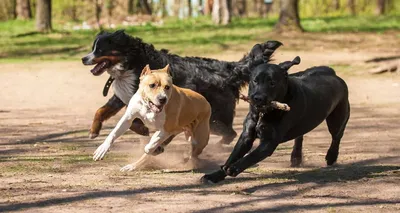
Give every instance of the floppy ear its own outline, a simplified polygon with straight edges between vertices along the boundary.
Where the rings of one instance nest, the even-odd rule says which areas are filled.
[[[141,77],[151,73],[152,72],[148,63],[143,69],[140,76]]]
[[[161,70],[167,73],[169,76],[170,74],[170,65],[168,64]]]
[[[112,36],[114,38],[113,41],[117,44],[122,45],[126,45],[126,42],[128,35],[126,34],[124,29],[120,29],[122,30],[118,30],[113,33]]]
[[[299,58],[301,57],[297,56],[291,61],[288,61],[280,63],[279,66],[283,69],[287,71],[289,69],[294,65],[296,65],[300,64],[301,59]]]
[[[279,47],[283,45],[281,42],[272,40],[270,41],[268,41],[262,44],[261,44],[263,51],[264,49],[263,56],[263,60],[267,63],[269,60],[270,62],[271,57],[275,50],[279,48]]]

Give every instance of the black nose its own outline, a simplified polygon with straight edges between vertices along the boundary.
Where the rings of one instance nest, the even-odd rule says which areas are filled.
[[[84,57],[81,59],[83,64],[87,63],[87,57]]]
[[[266,99],[267,98],[263,95],[259,94],[254,94],[256,95],[252,95],[251,99],[257,104],[267,104],[265,103],[264,103]]]
[[[160,97],[162,98],[158,98],[160,104],[165,104],[167,100],[167,98],[165,97]]]

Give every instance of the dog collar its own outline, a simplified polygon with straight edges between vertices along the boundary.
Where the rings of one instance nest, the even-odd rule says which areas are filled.
[[[103,89],[103,96],[106,97],[108,93],[110,87],[114,80],[114,78],[110,76],[105,85]]]

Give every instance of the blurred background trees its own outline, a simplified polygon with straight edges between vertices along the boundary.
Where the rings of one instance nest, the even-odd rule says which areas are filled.
[[[69,24],[75,28],[87,29],[92,28],[112,28],[118,25],[138,25],[149,22],[158,22],[170,18],[186,19],[192,17],[209,16],[215,24],[228,25],[234,17],[258,17],[262,18],[279,17],[277,24],[275,28],[280,31],[302,31],[300,18],[334,16],[386,15],[400,10],[400,0],[67,0],[0,0],[0,21],[18,19],[23,20],[36,19],[36,29],[41,32],[49,32],[52,28],[52,20],[61,25]]]

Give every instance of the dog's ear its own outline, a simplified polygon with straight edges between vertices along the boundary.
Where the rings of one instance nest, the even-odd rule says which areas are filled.
[[[141,77],[151,73],[152,72],[148,63],[143,69],[140,76]]]
[[[127,40],[129,36],[126,34],[124,29],[119,30],[115,31],[112,35],[113,39],[113,42],[119,45],[125,45],[127,44]]]
[[[270,41],[268,41],[262,44],[261,45],[262,49],[264,50],[263,55],[263,59],[265,62],[266,63],[271,60],[271,57],[275,50],[279,48],[279,47],[283,45],[281,42],[272,40]]]
[[[168,64],[161,70],[167,73],[169,76],[170,74],[170,65]]]
[[[294,65],[296,65],[300,64],[301,60],[299,56],[296,56],[292,61],[288,61],[280,63],[279,66],[283,69],[287,71],[289,69]]]

